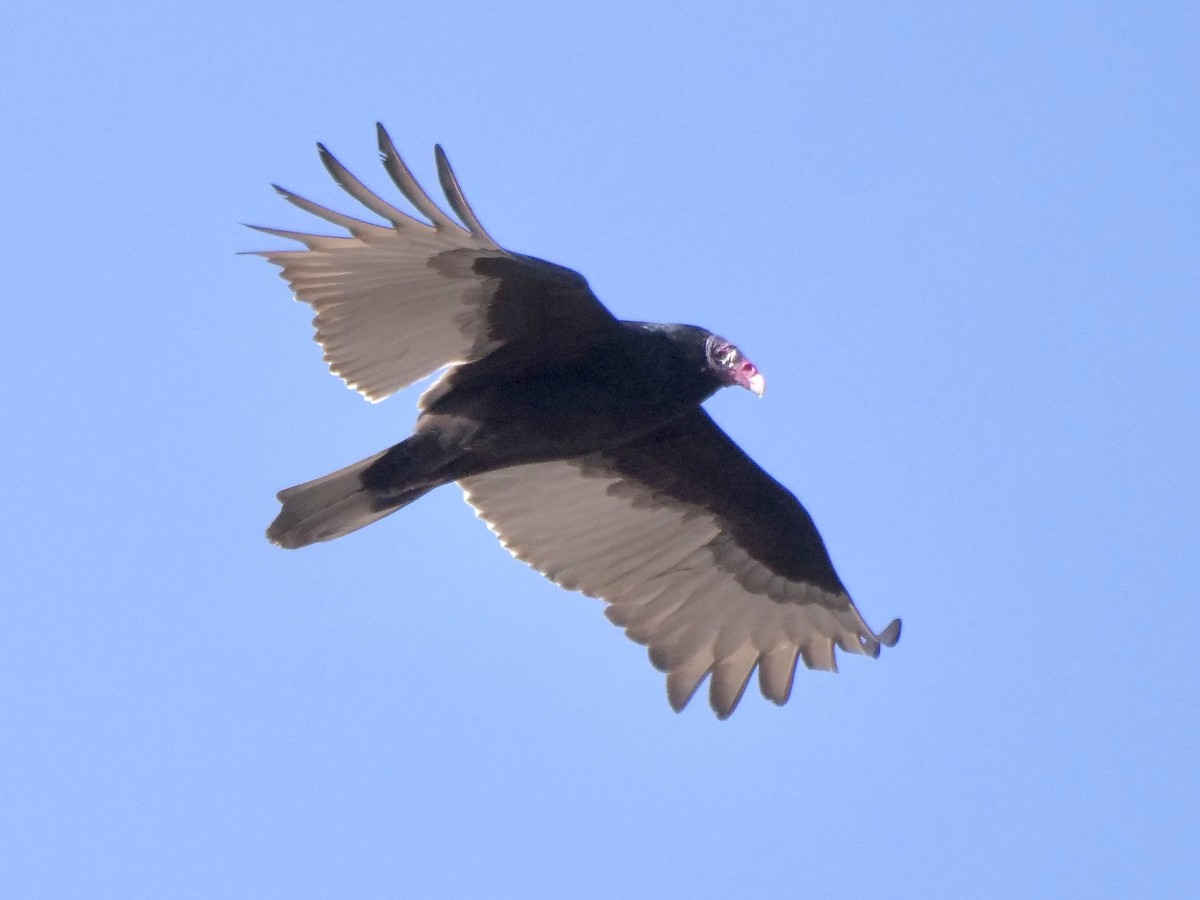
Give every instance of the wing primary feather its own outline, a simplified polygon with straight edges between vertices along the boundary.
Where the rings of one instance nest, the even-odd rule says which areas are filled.
[[[276,256],[287,259],[287,254],[305,254],[313,250],[325,250],[336,247],[343,246],[347,241],[354,242],[354,238],[342,236],[330,236],[316,235],[271,227],[242,223],[247,227],[253,230],[273,236],[302,243],[309,249],[305,250],[261,251],[245,251],[245,255],[255,255],[264,257],[273,262]]]
[[[833,640],[815,634],[810,639],[808,643],[800,648],[800,655],[808,669],[838,672],[837,664],[833,646]]]
[[[466,198],[441,145],[435,145],[435,157],[439,181],[450,205],[455,213],[465,223],[472,234],[486,239],[494,244],[496,243],[480,222]]]
[[[718,659],[713,667],[710,682],[710,704],[719,719],[723,720],[728,718],[736,708],[742,697],[755,667],[759,660],[759,652],[748,644],[728,656]]]
[[[277,184],[272,184],[272,188],[287,201],[302,210],[345,229],[356,236],[369,231],[382,232],[389,232],[385,227],[337,212],[298,195]],[[411,221],[417,221],[410,217],[404,216]]]
[[[696,692],[701,682],[710,671],[713,664],[711,657],[697,656],[667,674],[667,690],[669,703],[675,712],[681,712]]]
[[[874,658],[878,658],[880,651],[880,644],[873,637],[869,631],[865,633],[838,634],[834,639],[836,646],[847,653],[854,653]]]
[[[416,221],[411,217],[374,193],[333,156],[323,144],[318,142],[317,146],[322,163],[338,185],[365,207],[398,226],[402,225],[405,220]]]
[[[892,621],[887,627],[876,636],[877,640],[883,645],[887,647],[893,647],[899,639],[902,627],[901,620],[898,618]]]
[[[401,192],[412,205],[432,222],[437,229],[445,228],[463,230],[461,226],[452,219],[426,194],[403,161],[387,131],[381,123],[377,123],[377,132],[379,148],[385,169]]]
[[[761,655],[759,665],[759,681],[762,694],[777,705],[784,705],[789,698],[792,688],[795,669],[800,649],[795,645],[788,643]]]
[[[877,658],[880,652],[880,646],[892,647],[898,642],[901,631],[901,619],[894,619],[879,634],[873,631],[853,604],[849,604],[860,626],[858,640],[854,645],[843,647],[849,652],[857,652]]]

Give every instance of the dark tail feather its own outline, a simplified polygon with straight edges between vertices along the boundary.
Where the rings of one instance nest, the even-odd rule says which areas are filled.
[[[278,546],[291,549],[337,538],[357,530],[404,507],[429,491],[431,486],[418,487],[408,491],[382,493],[363,486],[362,473],[389,451],[385,451],[307,483],[287,488],[277,494],[284,507],[266,531],[268,539]]]

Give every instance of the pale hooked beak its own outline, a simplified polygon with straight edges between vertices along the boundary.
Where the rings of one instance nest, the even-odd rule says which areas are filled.
[[[754,364],[744,359],[736,365],[733,375],[739,385],[753,392],[761,399],[765,391],[765,379]]]

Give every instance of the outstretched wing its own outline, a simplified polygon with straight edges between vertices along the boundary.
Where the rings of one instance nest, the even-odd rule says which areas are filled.
[[[710,701],[719,718],[734,710],[756,665],[763,695],[780,705],[788,700],[798,657],[810,668],[836,671],[834,648],[874,656],[899,638],[899,619],[877,634],[870,629],[841,584],[813,522],[796,498],[754,462],[699,408],[671,426],[616,449],[566,461],[523,465],[461,480],[468,500],[511,552],[559,584],[606,600],[608,617],[637,642],[647,645],[653,665],[667,673],[668,699],[675,710],[683,709],[705,676],[711,674]]]
[[[297,297],[314,308],[316,335],[331,371],[372,402],[379,401],[446,365],[477,360],[505,345],[525,344],[515,358],[564,358],[617,323],[590,290],[584,277],[569,269],[502,249],[485,230],[467,202],[443,151],[437,146],[435,153],[440,184],[459,222],[439,208],[414,179],[381,124],[377,135],[384,166],[403,196],[430,222],[423,222],[376,195],[319,144],[320,158],[336,182],[364,207],[387,221],[387,226],[338,213],[276,186],[276,190],[292,204],[348,231],[347,236],[323,236],[259,226],[255,229],[304,244],[306,249],[256,253],[279,267]]]

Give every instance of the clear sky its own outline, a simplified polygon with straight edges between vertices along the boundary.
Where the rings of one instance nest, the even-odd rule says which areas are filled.
[[[307,3],[89,4],[52,2],[0,12],[0,224],[5,256],[0,639],[0,897],[683,897],[868,895],[883,898],[1194,897],[1200,873],[1200,217],[1200,6],[1194,3]],[[775,708],[752,688],[731,720],[717,723],[701,698],[676,716],[644,652],[603,619],[600,602],[562,591],[508,556],[450,486],[368,530],[332,544],[286,553],[263,540],[278,490],[381,450],[409,433],[417,390],[372,407],[326,373],[309,318],[268,264],[236,252],[280,245],[237,224],[312,225],[269,190],[270,181],[355,213],[318,163],[313,143],[323,141],[372,186],[388,186],[374,147],[374,121],[385,121],[420,179],[433,181],[432,144],[444,144],[483,223],[505,246],[578,268],[618,316],[702,324],[736,341],[767,375],[766,400],[730,390],[708,404],[725,429],[808,505],[868,622],[905,618],[904,638],[877,661],[845,657],[839,676],[799,671],[790,704]]]

